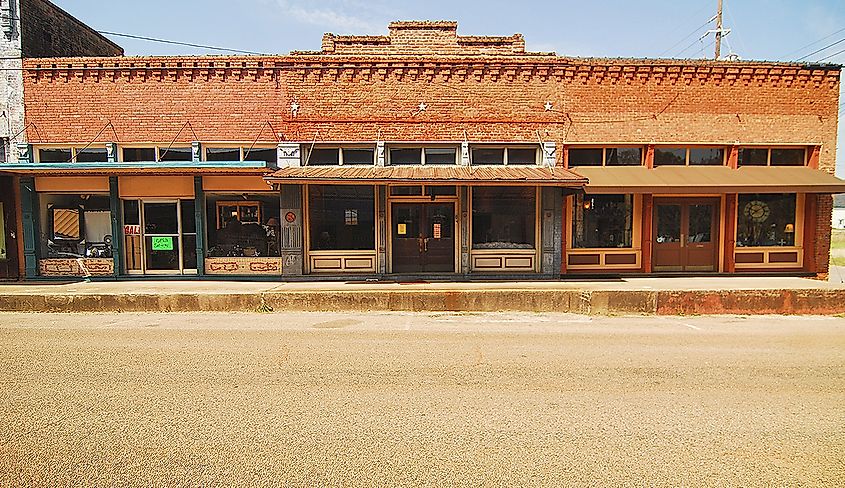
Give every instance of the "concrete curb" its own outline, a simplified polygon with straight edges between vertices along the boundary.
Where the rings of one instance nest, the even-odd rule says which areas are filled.
[[[668,291],[628,290],[545,290],[495,289],[491,290],[325,291],[274,291],[255,293],[97,294],[37,295],[0,295],[0,311],[23,312],[182,312],[205,311],[217,312],[294,311],[440,311],[493,312],[497,311],[556,312],[603,315],[635,314],[646,315],[773,314],[801,314],[828,315],[845,313],[845,290],[817,289],[785,290],[780,289],[758,290],[690,290]]]

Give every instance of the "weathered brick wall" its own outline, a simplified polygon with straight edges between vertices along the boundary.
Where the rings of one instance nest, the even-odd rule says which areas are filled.
[[[121,141],[169,141],[188,120],[201,140],[253,140],[266,120],[288,140],[346,141],[405,140],[446,141],[554,141],[558,144],[594,142],[665,143],[803,143],[821,146],[819,168],[833,172],[838,105],[839,70],[772,64],[692,62],[685,65],[661,61],[578,60],[562,58],[491,58],[480,61],[409,58],[391,58],[391,62],[360,58],[332,61],[321,57],[191,58],[52,59],[27,61],[25,79],[28,122],[35,122],[43,142],[88,142],[108,120],[114,124]],[[194,134],[184,131],[179,142],[188,142]],[[300,107],[295,117],[290,109],[292,101]],[[30,140],[39,142],[34,130],[29,131]],[[544,109],[546,101],[553,103],[551,112]]]
[[[828,280],[830,256],[831,226],[832,219],[833,199],[831,195],[817,195],[817,213],[815,243],[814,253],[817,279]]]
[[[401,55],[406,54],[471,56],[478,55],[525,55],[525,42],[521,33],[510,36],[457,36],[457,22],[447,21],[401,21],[389,23],[389,36],[340,36],[328,33],[323,36],[321,53],[328,55]]]
[[[123,56],[123,49],[98,33],[93,29],[67,13],[47,0],[20,0],[21,8],[21,16],[22,46],[23,56],[27,58],[42,58],[52,56]]]

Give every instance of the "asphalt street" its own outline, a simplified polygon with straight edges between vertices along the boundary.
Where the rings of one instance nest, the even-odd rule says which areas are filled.
[[[67,485],[182,486],[252,485],[269,486],[573,486],[843,486],[845,478],[845,319],[833,317],[591,317],[556,314],[373,313],[369,314],[8,314],[0,315],[0,486],[63,486]]]

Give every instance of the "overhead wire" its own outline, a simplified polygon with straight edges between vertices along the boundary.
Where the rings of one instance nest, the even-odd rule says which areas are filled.
[[[841,54],[845,53],[845,49],[844,49],[837,52],[819,59],[816,61],[824,61],[828,59],[832,58],[840,54]]]
[[[109,31],[96,31],[103,35],[108,35],[148,41],[153,42],[163,43],[197,48],[211,50],[236,53],[252,55],[265,55],[267,54],[254,51],[243,50],[205,45],[201,44],[170,40],[137,35],[113,32]]]
[[[713,21],[715,17],[709,20],[705,23],[695,29],[690,33],[678,41],[670,47],[659,54],[658,53],[658,57],[662,56],[667,53],[671,51],[687,39],[709,23]],[[702,7],[689,17],[687,20],[691,20],[698,16],[698,15],[709,6],[705,3]],[[682,29],[677,29],[673,32],[678,32]]]
[[[842,38],[817,50],[810,53],[806,55],[796,59],[796,61],[800,61],[822,52],[845,41],[845,38]]]
[[[845,27],[844,27],[828,35],[799,48],[792,51],[782,56],[785,58],[798,53],[809,47],[813,46],[830,38],[840,33],[845,31]]]

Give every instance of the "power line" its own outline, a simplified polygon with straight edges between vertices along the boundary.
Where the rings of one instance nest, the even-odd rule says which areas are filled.
[[[811,53],[801,57],[796,60],[796,61],[800,61],[819,53],[828,49],[829,48],[839,44],[843,42],[845,42],[845,38],[841,39],[823,47]]]
[[[669,48],[659,54],[658,57],[660,57],[667,53],[671,51],[680,44],[688,39],[692,36],[699,32],[701,29],[705,27],[713,21],[716,17],[713,17],[706,22],[700,26],[696,28],[686,36],[677,42]]]
[[[834,57],[840,54],[845,53],[845,49],[844,49],[837,52],[819,59],[816,61],[823,61]]]
[[[810,47],[828,39],[844,31],[845,31],[845,27],[822,38],[812,42],[802,47],[788,53],[783,56],[785,58],[798,53],[809,47]]]
[[[220,51],[253,55],[266,55],[266,53],[218,47],[192,43],[168,40],[143,36],[128,34],[105,31],[96,31],[101,34],[116,36],[161,43],[178,45],[204,49]]]

